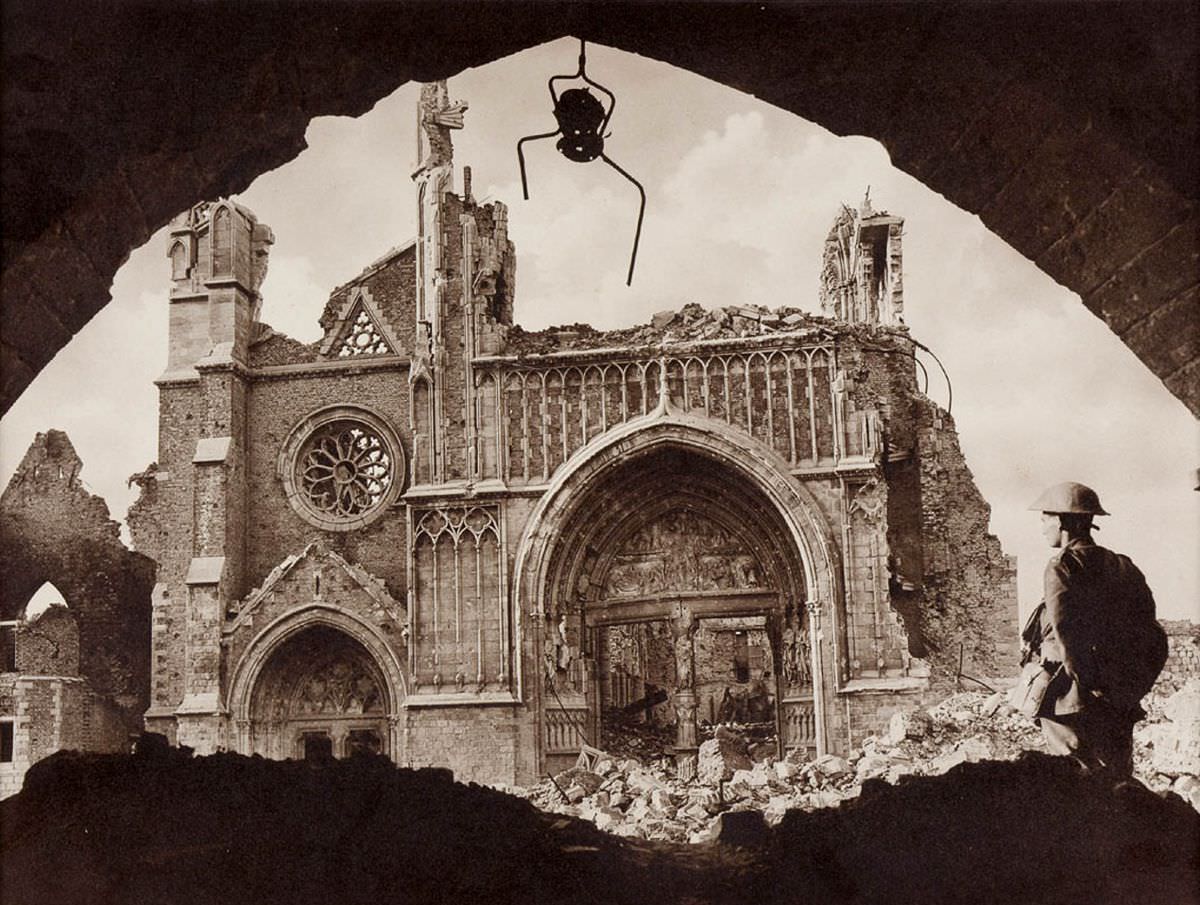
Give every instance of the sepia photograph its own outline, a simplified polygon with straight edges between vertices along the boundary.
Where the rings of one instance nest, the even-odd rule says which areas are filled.
[[[11,0],[0,9],[3,278],[0,287],[0,901],[5,905],[359,903],[854,905],[1200,904],[1200,8],[1181,0],[626,2],[391,0]]]

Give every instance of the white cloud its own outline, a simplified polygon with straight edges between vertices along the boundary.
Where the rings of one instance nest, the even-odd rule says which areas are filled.
[[[332,286],[321,286],[314,276],[314,267],[309,257],[275,254],[270,257],[267,276],[261,288],[263,298],[262,319],[275,329],[299,340],[310,342],[320,338],[321,333],[318,321]]]

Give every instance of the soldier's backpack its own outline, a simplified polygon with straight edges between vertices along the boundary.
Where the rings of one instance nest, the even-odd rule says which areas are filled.
[[[1093,648],[1098,675],[1097,690],[1118,709],[1129,709],[1136,706],[1153,687],[1168,658],[1168,641],[1166,633],[1155,617],[1155,601],[1142,573],[1124,555],[1114,554],[1122,592],[1112,603],[1116,607],[1112,614],[1105,642]]]

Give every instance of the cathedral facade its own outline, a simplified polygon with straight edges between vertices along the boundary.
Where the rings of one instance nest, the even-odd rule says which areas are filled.
[[[204,752],[224,749],[279,758],[383,753],[402,765],[447,765],[462,779],[522,784],[574,760],[583,746],[603,747],[605,715],[645,704],[644,718],[671,726],[680,770],[692,769],[704,725],[730,718],[774,721],[779,747],[836,753],[884,725],[893,711],[941,695],[963,674],[987,677],[1006,671],[1016,639],[1015,567],[987,532],[987,512],[958,450],[951,419],[920,392],[913,342],[902,322],[902,220],[864,207],[842,210],[825,246],[819,317],[788,309],[686,307],[642,327],[604,333],[579,328],[528,333],[513,325],[516,256],[503,203],[476,203],[467,170],[457,192],[450,135],[464,114],[439,82],[422,90],[417,238],[380,258],[328,297],[320,341],[308,345],[274,332],[257,318],[272,232],[230,200],[196,206],[172,224],[169,363],[160,380],[159,462],[137,478],[143,491],[129,518],[136,547],[160,564],[153,602],[150,705],[145,726]]]

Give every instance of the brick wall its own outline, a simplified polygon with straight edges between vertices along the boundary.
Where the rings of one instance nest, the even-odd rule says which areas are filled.
[[[66,606],[51,606],[40,614],[33,622],[25,622],[17,626],[14,634],[15,652],[15,670],[18,674],[57,676],[77,676],[79,671],[79,634],[76,620]]]
[[[528,781],[533,755],[531,734],[526,728],[531,716],[526,707],[493,706],[474,708],[445,707],[439,708],[411,708],[405,711],[403,719],[408,747],[400,759],[402,763],[416,767],[432,765],[450,767],[458,781],[518,784]]]
[[[282,379],[257,380],[252,383],[248,403],[248,429],[246,589],[260,585],[268,573],[287,555],[298,553],[317,538],[351,562],[368,564],[373,574],[384,580],[392,594],[403,600],[406,590],[406,524],[403,508],[394,508],[362,529],[345,532],[322,531],[305,520],[288,503],[278,472],[278,457],[294,427],[316,409],[339,402],[367,407],[386,421],[401,439],[407,461],[411,456],[408,408],[407,369],[355,373],[351,365],[344,371]],[[401,469],[394,479],[407,485],[408,475]]]
[[[885,731],[892,716],[897,712],[929,707],[946,697],[945,690],[929,688],[915,691],[887,691],[883,690],[839,696],[834,708],[836,712],[834,719],[839,726],[842,734],[836,750],[843,753],[859,745],[866,736],[880,734]]]
[[[153,664],[150,707],[157,709],[173,709],[182,700],[186,650],[178,641],[186,630],[186,588],[183,581],[196,548],[192,530],[196,505],[192,464],[198,438],[205,435],[200,418],[203,400],[198,380],[159,386],[159,460],[138,480],[143,492],[129,510],[128,521],[135,548],[154,558],[158,565],[158,582],[153,591],[152,632]]]
[[[921,594],[921,632],[937,677],[953,679],[961,656],[962,672],[982,679],[1011,674],[1016,661],[1019,631],[1017,606],[1015,558],[1004,554],[996,537],[988,532],[990,508],[977,489],[958,442],[951,417],[931,403],[918,403],[923,542],[925,547],[924,582]]]
[[[119,540],[118,525],[110,519],[105,502],[85,489],[78,478],[82,465],[65,433],[54,431],[38,434],[0,499],[0,560],[6,565],[0,572],[0,611],[5,619],[17,618],[34,591],[47,580],[60,590],[78,627],[79,673],[98,694],[110,697],[124,712],[130,729],[138,727],[149,696],[150,591],[156,568],[150,559],[127,549]]]
[[[1187,620],[1163,620],[1162,624],[1168,635],[1169,651],[1168,659],[1152,693],[1158,695],[1166,695],[1178,690],[1190,679],[1200,676],[1200,625]]]
[[[390,252],[354,279],[337,288],[331,293],[319,321],[326,334],[335,328],[339,317],[354,290],[359,287],[365,288],[394,336],[403,344],[402,348],[394,350],[399,355],[411,355],[415,333],[415,283],[416,275],[414,246],[410,245],[398,251]],[[256,367],[268,361],[256,359],[252,362]]]
[[[85,749],[84,724],[84,682],[77,678],[46,677],[6,674],[0,682],[0,719],[11,720],[13,727],[13,760],[0,765],[0,798],[19,792],[25,773],[34,763],[62,749]]]

